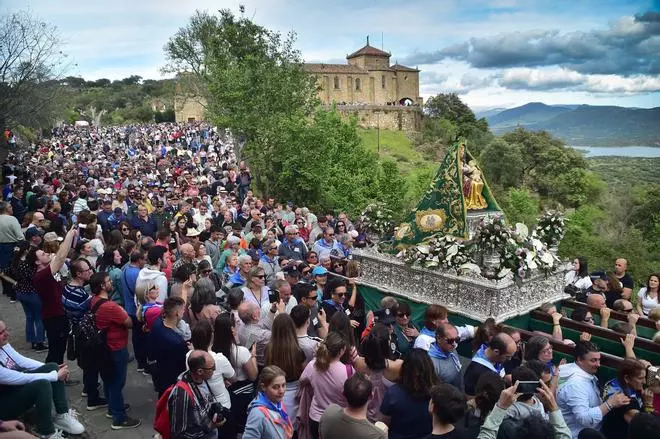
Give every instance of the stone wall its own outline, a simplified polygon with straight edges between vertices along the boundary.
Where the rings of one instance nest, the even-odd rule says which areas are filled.
[[[400,131],[419,131],[421,128],[422,112],[419,107],[366,105],[363,106],[338,105],[336,108],[341,115],[347,118],[356,116],[359,126],[366,128],[377,128]]]
[[[339,103],[343,102],[350,103],[363,103],[373,105],[385,105],[389,102],[398,102],[402,99],[408,98],[420,105],[423,101],[419,95],[419,73],[403,71],[396,72],[389,70],[372,70],[364,73],[336,73],[330,72],[321,74],[315,73],[319,90],[318,95],[324,104]],[[359,79],[359,88],[356,86]]]
[[[201,121],[205,120],[205,112],[206,102],[203,98],[197,97],[188,97],[181,95],[176,95],[174,101],[175,121],[178,122]]]

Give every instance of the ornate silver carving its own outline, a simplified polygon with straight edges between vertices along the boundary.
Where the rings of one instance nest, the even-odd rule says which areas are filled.
[[[354,258],[360,262],[361,268],[359,282],[379,289],[387,293],[402,296],[421,303],[445,305],[451,312],[482,321],[491,316],[498,322],[526,313],[536,308],[542,303],[548,301],[556,301],[569,297],[563,293],[563,273],[558,271],[549,275],[539,272],[533,273],[520,284],[516,284],[511,276],[497,281],[486,279],[477,274],[459,275],[443,270],[431,270],[407,265],[393,256],[363,249],[354,251]]]

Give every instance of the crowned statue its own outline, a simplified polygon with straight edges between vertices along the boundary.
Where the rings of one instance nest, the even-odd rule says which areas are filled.
[[[420,243],[434,236],[448,235],[465,240],[471,238],[474,223],[487,215],[503,215],[488,186],[481,169],[476,160],[469,152],[464,141],[460,140],[450,147],[441,163],[433,180],[417,206],[396,230],[394,237],[394,243],[397,248],[403,248]]]

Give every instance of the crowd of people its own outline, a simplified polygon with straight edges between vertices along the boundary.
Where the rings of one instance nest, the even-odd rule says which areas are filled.
[[[561,330],[522,342],[520,331],[488,320],[478,327],[451,324],[447,309],[437,303],[426,308],[422,327],[415,326],[409,302],[384,296],[378,310],[367,312],[356,282],[360,267],[351,257],[354,248],[369,244],[359,218],[349,219],[345,213],[312,212],[308,208],[253,195],[251,169],[236,157],[236,145],[230,134],[202,122],[94,128],[63,126],[31,149],[13,151],[5,166],[0,218],[0,277],[7,300],[20,302],[25,312],[25,339],[34,352],[48,352],[43,364],[11,346],[7,324],[0,320],[0,438],[29,437],[19,419],[36,406],[35,435],[55,439],[86,430],[68,404],[66,383],[72,383],[66,361],[78,363],[88,410],[105,410],[113,431],[138,427],[144,421],[131,417],[123,395],[129,366],[151,379],[158,398],[153,419],[154,430],[164,438],[385,438],[590,438],[651,438],[659,432],[652,391],[644,386],[648,364],[633,358],[624,360],[618,377],[599,390],[595,378],[601,357],[598,348],[586,339],[575,344],[574,363],[554,365],[551,339],[561,339]],[[658,305],[658,276],[653,274],[633,307],[625,260],[617,260],[614,274],[595,274],[593,285],[583,259],[577,259],[566,280],[567,288],[592,303],[597,295],[612,308],[631,309],[650,316]],[[467,366],[456,350],[459,344],[472,344],[472,357]],[[613,278],[622,286],[615,291]]]

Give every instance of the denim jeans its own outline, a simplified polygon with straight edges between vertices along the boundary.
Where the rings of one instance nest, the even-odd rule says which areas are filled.
[[[32,344],[43,343],[45,338],[44,328],[41,316],[42,303],[37,293],[32,292],[30,293],[18,293],[17,297],[23,307],[26,318],[26,341]]]
[[[109,406],[109,411],[112,416],[113,424],[117,425],[122,423],[126,418],[126,412],[124,406],[123,389],[125,385],[127,376],[128,350],[125,346],[124,348],[111,352],[111,356],[114,367],[111,375],[103,377],[105,383],[106,395]]]

